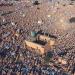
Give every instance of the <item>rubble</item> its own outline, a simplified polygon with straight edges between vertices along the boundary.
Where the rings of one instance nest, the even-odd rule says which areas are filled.
[[[7,33],[4,33],[2,37],[4,38],[9,36],[11,33],[9,32],[5,32]]]
[[[2,0],[0,2],[0,75],[6,74],[9,75],[13,74],[14,75],[75,75],[75,28],[74,19],[72,19],[71,21],[72,16],[74,18],[75,16],[75,5],[74,1],[64,0],[33,0],[35,1],[29,0],[21,0],[17,1],[11,0],[13,1],[7,0],[8,1]],[[28,48],[24,47],[24,43],[22,43],[26,40],[31,40],[30,32],[35,31],[39,33],[41,32],[41,30],[48,36],[56,40],[56,44],[48,50],[51,52],[51,56],[47,56],[49,57],[45,59],[46,55],[47,54],[41,55],[37,54],[34,49]],[[46,34],[49,33],[50,35]],[[48,60],[48,61],[45,60],[49,59]],[[34,36],[33,34],[32,36]],[[53,45],[53,42],[52,43]],[[32,50],[29,50],[30,49]],[[34,50],[34,53],[33,51]]]

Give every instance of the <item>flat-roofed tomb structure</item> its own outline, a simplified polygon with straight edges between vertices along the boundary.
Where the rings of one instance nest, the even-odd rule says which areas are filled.
[[[55,44],[55,40],[45,35],[44,35],[38,34],[40,35],[37,35],[36,39],[34,41],[30,41],[26,40],[24,42],[25,47],[30,48],[31,48],[37,52],[37,53],[42,54],[43,54],[50,50],[53,45]]]

